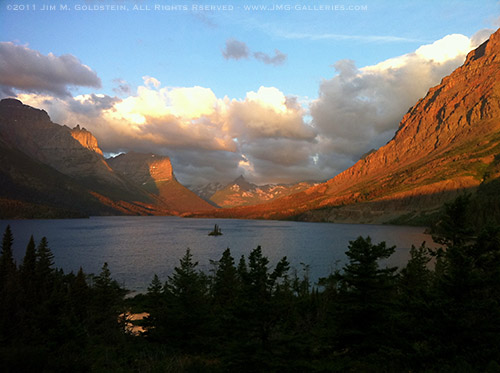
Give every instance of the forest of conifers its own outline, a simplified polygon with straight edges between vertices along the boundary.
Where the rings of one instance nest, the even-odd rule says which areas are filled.
[[[290,269],[285,257],[272,269],[259,246],[246,257],[234,259],[228,248],[209,273],[197,271],[197,263],[188,249],[170,277],[164,283],[155,275],[146,293],[127,298],[127,292],[112,278],[106,263],[99,275],[67,274],[53,266],[53,257],[46,239],[42,238],[37,245],[31,237],[21,264],[15,264],[12,253],[13,236],[9,226],[4,233],[0,256],[0,372],[37,371],[98,372],[500,372],[500,228],[495,226],[474,227],[468,223],[470,197],[465,195],[444,206],[442,217],[433,229],[433,238],[440,247],[431,249],[424,244],[411,248],[411,259],[403,269],[381,267],[380,260],[389,257],[395,249],[361,236],[349,244],[346,252],[348,259],[343,268],[314,284],[309,281],[306,266],[300,275]],[[147,312],[150,316],[141,321],[146,333],[138,336],[126,332],[125,312]]]

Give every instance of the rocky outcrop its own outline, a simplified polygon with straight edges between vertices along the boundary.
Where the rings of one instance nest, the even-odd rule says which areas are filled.
[[[97,140],[92,133],[88,131],[84,128],[82,128],[78,125],[72,129],[71,132],[72,137],[80,143],[84,147],[102,156],[103,156],[102,150],[99,148]]]
[[[64,174],[79,178],[95,177],[108,183],[121,184],[120,180],[115,176],[105,161],[96,140],[94,150],[82,144],[80,140],[75,138],[74,133],[84,141],[85,137],[88,144],[92,144],[94,137],[87,131],[71,130],[67,127],[52,122],[45,111],[33,108],[15,99],[5,99],[0,102],[0,132],[7,143],[25,153],[31,157],[54,168]],[[82,133],[81,137],[78,133]]]
[[[110,166],[124,177],[140,186],[157,197],[163,205],[168,207],[173,213],[180,214],[187,212],[211,210],[215,208],[194,193],[182,185],[176,180],[169,157],[152,154],[147,154],[131,152],[126,154],[122,154],[108,160]]]
[[[136,183],[141,185],[152,186],[159,182],[169,181],[175,179],[169,157],[156,155],[151,153],[148,154],[132,152],[119,155],[113,158],[108,159],[108,162],[112,168]]]

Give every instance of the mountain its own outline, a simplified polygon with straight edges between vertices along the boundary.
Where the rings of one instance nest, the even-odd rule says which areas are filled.
[[[205,211],[215,209],[213,206],[179,183],[175,177],[169,157],[152,154],[147,154],[131,152],[126,154],[122,154],[107,160],[110,166],[126,178],[141,186],[150,193],[158,197],[171,210],[177,214],[195,211]]]
[[[498,185],[500,153],[500,30],[491,35],[490,39],[469,53],[464,64],[442,80],[440,84],[430,89],[426,96],[416,103],[403,118],[395,135],[387,144],[376,151],[368,153],[354,165],[325,183],[320,184],[301,192],[262,205],[218,211],[215,216],[254,218],[294,219],[318,221],[378,223],[418,221],[435,212],[442,204],[464,191],[483,193],[484,189],[493,191],[492,185]]]
[[[87,130],[78,126],[72,129],[52,122],[45,111],[33,108],[15,99],[5,99],[0,101],[0,218],[73,217],[77,216],[134,214],[145,215],[165,215],[178,214],[185,211],[208,210],[207,204],[176,181],[168,158],[151,163],[147,173],[139,167],[137,174],[131,175],[113,170],[104,158],[96,138]],[[139,178],[140,172],[154,180],[153,184],[149,185]],[[135,156],[131,155],[128,160]]]
[[[117,187],[126,191],[131,188],[124,180],[118,177],[110,168],[103,157],[96,140],[89,132],[78,127],[72,130],[66,126],[62,126],[52,122],[45,111],[33,108],[15,99],[5,99],[0,102],[0,132],[5,142],[11,146],[21,151],[33,159],[50,166],[63,174],[79,179],[83,182],[91,182],[95,188],[96,185]],[[128,190],[132,194],[137,193],[137,190]]]
[[[0,138],[0,219],[23,218],[50,218],[73,217],[84,217],[92,214],[97,215],[105,215],[118,214],[119,212],[108,206],[101,204],[97,198],[91,194],[75,180],[59,172],[46,164],[36,161],[19,150],[12,147]]]
[[[258,186],[249,182],[242,176],[240,176],[231,183],[227,184],[225,187],[218,190],[210,197],[210,200],[220,207],[227,208],[252,205],[263,203],[307,189],[313,185],[312,183],[304,182],[292,185],[280,184],[276,185],[270,184]]]
[[[224,188],[226,186],[218,182],[211,182],[206,184],[200,185],[191,185],[187,187],[200,197],[206,201],[210,203],[211,203],[210,198],[218,191]]]

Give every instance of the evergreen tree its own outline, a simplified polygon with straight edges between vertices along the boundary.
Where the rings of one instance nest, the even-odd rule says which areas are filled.
[[[123,311],[123,299],[127,292],[116,281],[112,279],[110,270],[107,262],[105,262],[99,275],[94,277],[93,286],[91,290],[92,314],[92,318],[95,325],[94,327],[99,329],[105,338],[114,338],[120,326],[118,322],[119,316]]]
[[[16,265],[13,258],[12,246],[14,240],[10,225],[8,225],[4,233],[3,237],[1,250],[0,255],[0,291],[5,286],[9,276],[12,276],[16,271]]]
[[[500,355],[500,337],[500,303],[499,299],[500,281],[500,229],[493,227],[487,227],[477,236],[473,235],[469,213],[470,195],[462,195],[446,205],[441,220],[440,231],[432,237],[444,246],[433,253],[437,258],[434,287],[433,312],[433,360],[448,364],[446,369],[454,369],[465,362],[484,370],[488,362]]]
[[[348,352],[348,356],[363,361],[366,357],[371,359],[377,355],[389,341],[391,336],[391,321],[395,289],[395,274],[396,268],[380,268],[378,261],[387,258],[394,252],[395,247],[387,247],[384,241],[373,245],[370,238],[359,237],[355,240],[350,242],[347,254],[349,262],[343,269],[343,273],[339,275],[339,305],[337,317],[338,323],[337,342],[339,350]]]
[[[214,317],[214,325],[213,329],[215,334],[217,348],[221,351],[227,350],[229,345],[234,342],[236,331],[238,327],[237,310],[239,305],[238,300],[241,289],[241,283],[237,273],[234,259],[231,255],[229,248],[224,251],[220,260],[210,262],[215,266],[211,282],[211,286],[210,291],[212,299],[212,307],[211,312]]]
[[[174,347],[189,351],[198,350],[203,350],[210,342],[211,333],[208,331],[211,324],[209,319],[210,315],[209,311],[208,292],[208,281],[205,275],[196,269],[198,262],[194,262],[190,249],[187,249],[185,255],[180,260],[180,265],[174,268],[174,273],[169,276],[164,288],[166,303],[166,311],[162,321],[157,321],[163,323],[158,330],[164,330],[169,334],[165,337],[173,343]]]
[[[406,265],[401,271],[398,281],[397,320],[397,324],[398,332],[395,336],[395,344],[394,348],[400,350],[404,357],[401,362],[402,366],[409,370],[413,369],[422,370],[432,354],[432,349],[429,341],[429,337],[433,332],[430,327],[432,318],[432,290],[433,274],[429,267],[429,263],[432,259],[424,242],[419,248],[412,246],[410,250],[410,258]]]
[[[12,247],[14,238],[10,226],[7,226],[3,238],[0,256],[0,342],[3,340],[10,340],[15,337],[18,328],[20,323],[19,316],[19,280],[16,265],[13,258]]]
[[[144,322],[147,331],[146,334],[151,337],[155,338],[162,337],[164,338],[166,334],[164,318],[167,311],[165,308],[165,297],[162,284],[156,273],[155,273],[153,279],[147,289],[147,292],[145,300],[145,306],[149,315]]]
[[[39,297],[47,297],[51,290],[54,278],[53,277],[54,271],[53,267],[54,263],[54,257],[48,245],[46,237],[42,237],[37,247],[36,254],[36,265],[35,269],[36,275],[36,279],[38,283]]]
[[[77,318],[80,322],[84,322],[88,317],[88,311],[90,291],[86,278],[85,274],[83,270],[81,266],[72,284],[71,289],[70,297],[72,305],[73,311]]]
[[[157,275],[155,273],[152,281],[150,285],[148,286],[147,291],[148,295],[154,298],[156,298],[160,296],[162,291],[162,284]]]
[[[217,262],[213,262],[216,266],[216,268],[212,286],[212,294],[216,304],[222,308],[231,307],[234,303],[238,293],[240,285],[234,259],[231,255],[230,249],[228,247],[223,253],[221,259]]]
[[[237,274],[241,282],[241,290],[238,300],[235,315],[238,320],[235,330],[237,343],[231,348],[231,369],[236,370],[244,369],[248,371],[270,370],[274,363],[279,364],[280,359],[275,355],[283,337],[282,330],[279,331],[284,313],[290,310],[286,304],[289,300],[288,296],[292,294],[290,285],[286,278],[289,267],[288,261],[284,258],[278,263],[273,272],[269,273],[269,259],[263,255],[261,246],[259,246],[250,252],[247,264],[243,256],[240,261],[237,270]]]
[[[24,291],[29,294],[27,297],[31,297],[35,295],[36,289],[37,277],[36,279],[37,258],[36,247],[34,239],[32,234],[28,243],[23,261],[20,270],[21,279]]]
[[[453,202],[445,203],[443,212],[439,220],[432,229],[432,237],[435,242],[446,247],[459,247],[471,242],[473,235],[473,230],[469,218],[471,198],[471,194],[464,194],[457,197]]]

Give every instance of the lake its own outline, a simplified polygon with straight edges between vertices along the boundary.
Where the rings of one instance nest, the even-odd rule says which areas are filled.
[[[250,251],[260,245],[264,254],[270,259],[271,266],[276,264],[283,256],[287,257],[293,267],[301,274],[303,270],[303,263],[309,266],[310,279],[314,281],[329,274],[346,263],[345,251],[350,240],[369,235],[374,243],[386,241],[388,245],[396,245],[397,249],[387,264],[393,266],[404,266],[409,257],[409,250],[412,244],[418,246],[424,241],[432,243],[431,237],[424,233],[424,227],[414,227],[379,225],[314,223],[279,221],[212,219],[189,219],[174,217],[140,216],[128,217],[93,217],[89,219],[43,220],[0,220],[1,234],[9,223],[14,235],[14,255],[18,265],[22,261],[29,238],[33,234],[37,244],[43,236],[47,237],[49,245],[55,257],[55,265],[67,272],[78,271],[80,265],[86,273],[99,273],[104,262],[108,263],[114,279],[134,293],[145,292],[155,273],[165,281],[189,247],[195,260],[199,262],[198,268],[208,273],[211,268],[210,259],[219,260],[225,248],[230,248],[236,263],[243,254],[247,259]],[[216,223],[222,228],[222,236],[207,236]]]

